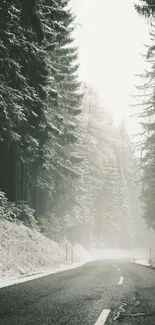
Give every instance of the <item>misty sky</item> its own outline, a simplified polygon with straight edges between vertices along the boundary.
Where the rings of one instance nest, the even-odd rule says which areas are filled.
[[[79,46],[80,54],[80,62],[81,66],[80,73],[83,80],[93,83],[100,93],[103,99],[105,107],[112,111],[115,121],[118,122],[122,117],[126,117],[134,111],[130,108],[131,100],[130,94],[135,92],[134,84],[138,82],[135,74],[143,72],[145,66],[143,57],[141,57],[141,53],[145,53],[144,44],[149,44],[149,27],[146,21],[138,15],[133,7],[132,0],[113,0],[109,1],[105,0],[72,0],[72,6],[77,15],[77,22],[83,26],[76,28],[76,41]],[[133,119],[132,122],[128,122],[128,126],[129,132],[133,133],[137,127]]]

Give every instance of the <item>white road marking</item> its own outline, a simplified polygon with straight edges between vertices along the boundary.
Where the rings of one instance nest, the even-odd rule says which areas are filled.
[[[97,325],[104,325],[109,315],[110,311],[110,309],[104,309],[100,315],[96,323],[94,324]]]
[[[117,267],[118,266],[114,264],[113,266],[117,269],[118,272],[121,272],[121,269]]]
[[[125,277],[121,276],[118,284],[120,285],[123,284],[124,278]]]

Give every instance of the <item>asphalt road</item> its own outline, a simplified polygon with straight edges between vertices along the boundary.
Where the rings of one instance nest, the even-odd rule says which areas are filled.
[[[105,261],[102,260],[89,263],[79,268],[19,284],[0,289],[0,325],[105,325],[109,325],[113,324],[118,325],[155,325],[155,270],[142,266],[122,261]],[[108,309],[109,316],[106,320],[99,318],[104,309]]]

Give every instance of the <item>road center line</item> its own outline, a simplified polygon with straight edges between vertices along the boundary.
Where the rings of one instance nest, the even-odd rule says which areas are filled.
[[[124,281],[124,277],[122,276],[121,276],[118,284],[121,285],[122,285]]]
[[[118,266],[114,264],[113,266],[117,269],[117,271],[121,272],[121,269],[117,267]]]
[[[104,309],[100,315],[96,323],[94,324],[97,325],[104,325],[109,315],[110,311],[110,309]]]

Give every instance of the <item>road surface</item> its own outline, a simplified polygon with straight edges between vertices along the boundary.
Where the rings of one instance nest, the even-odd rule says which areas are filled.
[[[155,270],[142,266],[122,261],[110,261],[98,260],[100,261],[90,262],[79,268],[52,275],[38,279],[0,289],[0,325],[105,325],[117,324],[126,325],[155,325]]]

